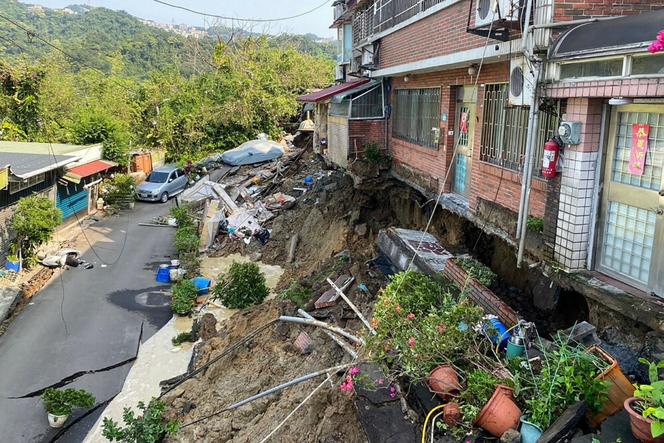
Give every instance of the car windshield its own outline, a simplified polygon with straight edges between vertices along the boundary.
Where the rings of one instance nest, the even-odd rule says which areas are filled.
[[[169,177],[169,173],[165,172],[153,172],[148,176],[147,181],[153,183],[165,183]]]

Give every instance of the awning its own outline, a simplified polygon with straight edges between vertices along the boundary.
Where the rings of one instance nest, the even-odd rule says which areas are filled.
[[[353,81],[335,85],[310,94],[303,95],[298,98],[298,101],[308,103],[314,103],[327,100],[338,94],[347,90],[352,89],[369,81],[368,79],[360,79],[362,80]]]
[[[341,93],[335,95],[332,99],[332,103],[340,103],[346,98],[353,95],[373,88],[379,86],[381,82],[376,80],[373,80],[366,83],[361,84],[355,88],[347,90]]]
[[[79,157],[74,156],[54,155],[26,153],[0,152],[0,164],[4,164],[9,165],[11,174],[10,181],[22,181],[46,172],[54,170],[79,160]]]
[[[633,50],[647,47],[655,38],[664,25],[664,9],[655,11],[583,24],[575,27],[560,36],[551,49],[549,59],[558,59],[576,56],[607,53],[607,52]]]
[[[96,160],[85,164],[74,167],[67,171],[63,178],[71,182],[78,184],[82,179],[107,170],[116,166],[118,164],[113,162],[104,160]]]

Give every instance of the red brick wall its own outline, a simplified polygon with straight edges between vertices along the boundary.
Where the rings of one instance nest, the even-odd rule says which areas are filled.
[[[554,21],[566,21],[601,16],[614,16],[638,14],[664,8],[664,1],[660,0],[559,0],[555,0],[554,7]]]
[[[378,145],[379,149],[383,150],[385,147],[385,120],[381,119],[379,120],[349,120],[349,134],[350,152],[352,153],[356,152],[361,153],[364,151],[364,145],[368,143],[374,143]]]
[[[392,89],[441,87],[441,113],[446,113],[448,117],[446,122],[440,121],[441,139],[438,150],[421,147],[394,137],[389,130],[389,148],[394,161],[424,175],[435,179],[427,181],[433,185],[429,191],[439,192],[440,181],[447,173],[454,150],[454,136],[447,133],[455,129],[455,109],[456,87],[463,85],[472,86],[476,80],[467,74],[467,68],[423,74],[411,75],[407,83],[400,77],[392,79]],[[504,62],[484,65],[480,74],[477,93],[477,119],[475,123],[473,161],[471,181],[470,208],[476,210],[479,198],[497,203],[513,211],[518,211],[521,188],[521,177],[518,173],[480,161],[481,125],[483,115],[484,83],[499,83],[508,81],[508,64]],[[531,194],[531,215],[542,218],[544,214],[546,183],[538,179],[534,179]],[[451,190],[451,173],[444,188],[447,193]]]
[[[470,0],[464,0],[416,22],[382,38],[381,43],[379,63],[380,69],[384,68],[475,48],[484,46],[487,38],[466,32]],[[474,24],[474,14],[471,16],[471,28]]]

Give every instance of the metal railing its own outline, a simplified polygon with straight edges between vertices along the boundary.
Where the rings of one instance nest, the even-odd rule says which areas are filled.
[[[395,96],[392,133],[394,137],[422,146],[433,149],[438,149],[438,135],[435,130],[439,127],[441,97],[439,88],[425,88],[421,89],[399,89],[395,91]]]
[[[370,2],[362,9],[355,12],[353,16],[353,40],[354,46],[362,43],[373,35],[387,30],[446,0],[376,0]]]
[[[509,106],[509,84],[488,84],[485,89],[480,155],[481,160],[518,172],[522,171],[525,153],[529,112],[529,107],[515,106]],[[559,123],[560,108],[558,102],[556,109],[547,111],[539,110],[539,116],[538,135],[534,152],[534,176],[540,176],[544,142],[554,136]]]

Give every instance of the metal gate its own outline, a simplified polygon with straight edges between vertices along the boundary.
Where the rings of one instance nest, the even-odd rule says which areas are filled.
[[[63,214],[63,219],[66,219],[84,211],[87,212],[88,208],[89,196],[88,190],[83,187],[83,183],[77,184],[71,183],[67,185],[57,184],[57,199],[56,204]]]
[[[615,108],[612,115],[605,170],[605,190],[603,194],[601,227],[599,242],[599,270],[641,289],[664,296],[664,273],[658,272],[664,265],[664,105],[628,105]],[[634,125],[646,125],[648,144],[643,164],[637,160],[637,153],[632,149],[634,140],[639,141],[634,132]],[[641,136],[645,140],[646,130]],[[644,127],[636,126],[637,130]]]
[[[454,192],[467,198],[470,193],[470,182],[471,178],[475,123],[476,109],[476,90],[472,87],[461,87],[458,89],[457,102],[457,108],[455,124],[455,140],[456,156],[452,186]]]

